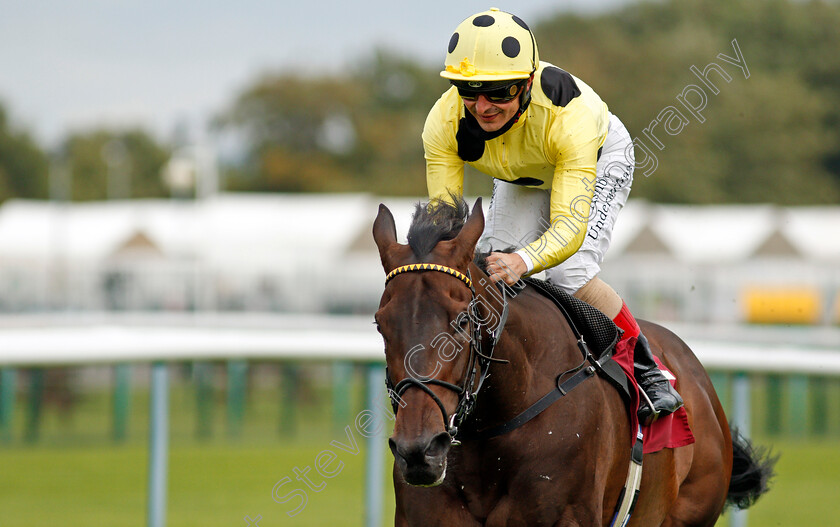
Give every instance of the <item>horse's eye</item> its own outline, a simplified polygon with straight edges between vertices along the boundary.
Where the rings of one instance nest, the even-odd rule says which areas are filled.
[[[468,316],[463,316],[459,317],[459,324],[460,328],[464,330],[468,329],[470,321]]]

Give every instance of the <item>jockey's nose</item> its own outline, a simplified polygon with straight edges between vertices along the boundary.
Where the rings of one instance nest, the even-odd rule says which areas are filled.
[[[488,109],[492,104],[487,98],[484,94],[478,94],[476,101],[476,111],[481,113]]]

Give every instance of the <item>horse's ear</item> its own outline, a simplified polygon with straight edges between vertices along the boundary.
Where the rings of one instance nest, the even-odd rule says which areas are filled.
[[[378,214],[374,222],[372,231],[375,242],[377,246],[384,266],[386,266],[386,256],[390,247],[397,242],[396,228],[394,219],[392,213],[384,204],[380,204]]]
[[[482,200],[480,196],[476,201],[472,210],[462,229],[457,237],[459,247],[468,248],[470,257],[471,257],[479,238],[483,232],[485,223],[482,207]]]

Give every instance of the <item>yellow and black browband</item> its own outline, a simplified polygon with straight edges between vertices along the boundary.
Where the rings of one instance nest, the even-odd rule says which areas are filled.
[[[416,264],[411,264],[398,267],[391,271],[386,277],[386,284],[393,278],[398,275],[406,272],[423,271],[429,270],[443,272],[459,279],[472,289],[472,284],[470,278],[464,274],[452,268],[437,264],[423,263]]]

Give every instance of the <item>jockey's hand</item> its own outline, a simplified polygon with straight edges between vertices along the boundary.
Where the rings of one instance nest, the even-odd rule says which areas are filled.
[[[493,252],[486,258],[488,274],[492,282],[495,283],[501,280],[510,285],[514,285],[527,270],[527,266],[521,256],[515,253],[507,253]]]

